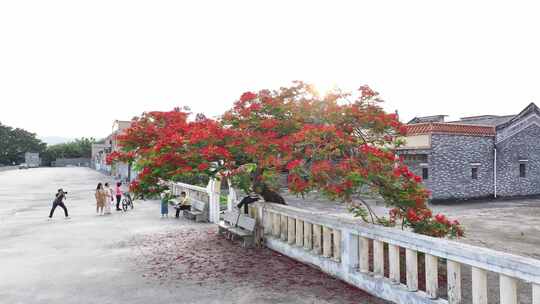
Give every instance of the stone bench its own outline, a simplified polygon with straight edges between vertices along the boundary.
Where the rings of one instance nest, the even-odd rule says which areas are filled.
[[[197,200],[191,200],[191,206],[190,210],[184,210],[183,214],[185,218],[187,218],[193,220],[197,222],[208,222],[208,204]]]
[[[243,247],[252,247],[254,244],[254,239],[255,219],[241,213],[240,214],[236,211],[228,211],[222,214],[222,219],[219,224],[219,233],[224,235],[231,240],[237,238],[241,240]]]

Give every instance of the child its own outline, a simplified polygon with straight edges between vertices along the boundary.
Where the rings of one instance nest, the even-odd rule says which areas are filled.
[[[185,191],[182,191],[181,194],[179,203],[173,207],[177,210],[176,211],[175,218],[179,218],[179,214],[181,210],[189,210],[191,206],[189,202],[189,198],[187,196]]]
[[[168,217],[168,206],[170,198],[170,191],[168,190],[166,190],[161,193],[161,218]]]
[[[115,191],[116,193],[116,211],[122,211],[121,207],[120,209],[120,204],[122,196],[123,192],[122,194],[121,185],[122,185],[121,182],[117,182]]]

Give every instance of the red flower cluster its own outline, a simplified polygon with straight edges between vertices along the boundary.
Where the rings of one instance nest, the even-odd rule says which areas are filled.
[[[366,99],[372,98],[373,97],[377,95],[378,95],[378,93],[372,90],[369,86],[366,85],[359,87],[359,91],[361,92],[361,98]]]
[[[241,102],[245,102],[250,101],[256,98],[257,98],[257,94],[256,94],[252,92],[246,92],[241,95],[240,100]]]
[[[294,169],[302,164],[302,160],[297,159],[295,160],[294,160],[288,163],[286,168],[288,169],[286,170],[294,170]]]
[[[133,151],[125,152],[117,151],[113,151],[106,156],[106,162],[109,166],[110,165],[115,161],[127,162],[131,162],[134,160],[135,154]]]

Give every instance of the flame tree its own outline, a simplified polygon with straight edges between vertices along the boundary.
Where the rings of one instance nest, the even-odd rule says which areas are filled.
[[[441,215],[433,216],[426,204],[430,193],[421,185],[421,178],[413,174],[395,154],[395,149],[402,144],[401,136],[407,131],[395,115],[386,113],[380,106],[382,101],[377,93],[365,85],[353,94],[336,90],[321,97],[310,85],[297,81],[291,86],[278,89],[244,93],[220,119],[214,120],[200,115],[189,121],[190,113],[185,110],[176,109],[170,112],[149,112],[134,120],[133,124],[119,139],[125,151],[111,156],[111,160],[136,156],[138,165],[142,170],[138,181],[132,187],[137,191],[155,191],[158,178],[177,180],[195,175],[202,175],[210,177],[227,176],[232,179],[234,185],[246,191],[256,191],[268,202],[286,203],[279,193],[279,177],[286,171],[289,192],[302,195],[316,189],[331,199],[345,202],[351,212],[367,221],[387,225],[401,224],[419,233],[435,236],[460,236],[464,232],[457,221],[452,221]],[[362,198],[367,193],[381,197],[391,209],[388,217],[376,216]]]

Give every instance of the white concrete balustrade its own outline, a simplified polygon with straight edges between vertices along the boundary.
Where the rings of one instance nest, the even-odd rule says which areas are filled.
[[[531,283],[532,304],[540,304],[540,261],[447,240],[429,237],[397,229],[371,225],[355,219],[340,217],[283,205],[268,203],[255,203],[262,224],[266,246],[285,255],[305,263],[315,265],[322,270],[378,297],[397,303],[462,303],[462,265],[469,265],[472,270],[472,302],[476,304],[488,303],[487,272],[498,273],[500,282],[500,304],[518,304],[517,281],[520,280]],[[446,264],[447,300],[439,296],[439,266]],[[425,278],[425,291],[419,291],[419,257],[423,257],[424,275],[420,277]],[[405,269],[405,281],[401,280],[401,269]],[[405,259],[400,258],[404,250]]]
[[[208,221],[214,223],[219,223],[220,205],[220,181],[213,179],[209,181],[209,182],[206,188],[188,184],[179,182],[167,182],[172,194],[176,196],[180,195],[182,191],[186,192],[188,198],[193,201],[199,201],[205,204],[208,204]]]

